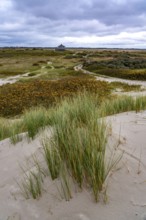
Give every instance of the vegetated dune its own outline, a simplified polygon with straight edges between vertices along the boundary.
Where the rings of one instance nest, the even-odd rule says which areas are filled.
[[[99,80],[109,82],[117,82],[126,83],[130,85],[141,85],[144,89],[146,86],[146,81],[144,80],[134,80],[122,78],[114,77],[107,75],[100,75],[99,73],[97,77],[94,72],[86,70],[85,68],[84,70],[82,65],[77,65],[76,67],[75,65],[75,70],[77,71],[81,70],[83,73],[91,75],[92,75],[93,73],[97,80]]]
[[[38,156],[41,162],[42,153],[41,139],[45,136],[41,133],[37,138],[32,141],[28,141],[25,133],[23,136],[23,140],[15,145],[15,146],[11,144],[9,139],[6,139],[0,142],[0,213],[0,219],[19,220],[37,220],[35,219],[52,220],[110,220],[108,219],[117,220],[131,220],[146,219],[146,198],[145,194],[146,190],[146,121],[146,111],[138,113],[132,112],[118,114],[113,116],[107,117],[107,122],[112,125],[111,134],[107,147],[115,147],[116,155],[123,154],[122,158],[108,178],[107,187],[107,192],[102,193],[98,203],[94,202],[90,190],[86,189],[81,192],[76,188],[74,189],[73,198],[68,202],[63,199],[59,188],[60,184],[58,180],[53,181],[46,177],[44,181],[42,194],[39,198],[35,200],[31,198],[27,199],[23,196],[18,183],[25,177],[20,166],[25,170],[33,169],[32,158],[32,154]],[[48,131],[48,135],[51,136],[51,131]]]

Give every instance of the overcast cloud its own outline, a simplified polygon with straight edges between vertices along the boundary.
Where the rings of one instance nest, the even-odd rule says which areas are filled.
[[[83,47],[105,47],[146,48],[146,0],[0,0],[0,46],[45,46],[43,47],[56,46],[62,42],[65,46],[76,47],[80,46]]]

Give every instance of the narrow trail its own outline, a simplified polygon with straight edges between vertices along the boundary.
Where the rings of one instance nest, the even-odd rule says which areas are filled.
[[[121,82],[126,83],[130,85],[140,85],[146,88],[146,81],[133,80],[129,80],[120,78],[118,78],[107,76],[103,75],[105,76],[99,76],[95,75],[95,73],[88,71],[84,69],[83,70],[83,65],[81,64],[78,65],[73,68],[77,71],[79,71],[79,70],[83,72],[85,74],[87,74],[94,75],[97,80],[100,80],[110,82]]]
[[[26,77],[31,73],[29,72],[21,75],[20,74],[18,75],[5,78],[1,78],[0,81],[0,86],[4,85],[9,83],[12,84],[16,82],[20,79],[24,77]]]
[[[36,75],[30,77],[32,78],[36,78],[34,77],[39,76],[43,74],[43,72],[45,73],[47,72],[44,72],[44,70],[49,64],[52,70],[53,68],[54,70],[54,65],[53,67],[52,62],[48,61],[46,65],[40,67],[40,69],[35,71],[25,73],[20,75],[20,74],[18,75],[4,78],[0,78],[0,86],[10,83],[8,84],[12,84],[20,80],[21,79],[28,77],[29,77],[29,74],[34,73],[40,71],[40,73]]]
[[[82,64],[80,64],[74,67],[75,72],[76,71],[81,71],[85,74],[93,75],[97,80],[99,80],[109,82],[119,82],[126,83],[130,85],[140,85],[141,87],[144,91],[137,91],[127,92],[123,92],[117,91],[119,92],[114,92],[114,93],[119,95],[123,94],[133,96],[146,95],[146,81],[130,80],[118,78],[106,76],[100,76],[95,75],[95,73],[88,71],[84,69]],[[4,85],[9,83],[12,84],[20,80],[21,79],[29,77],[29,74],[36,72],[34,71],[30,72],[28,72],[24,74],[20,75],[20,74],[18,75],[5,78],[1,78],[0,81],[0,86]],[[33,76],[31,76],[31,78],[35,78],[41,75],[46,74],[45,69],[48,65],[52,68],[50,69],[54,69],[54,65],[53,67],[52,62],[48,61],[46,65],[41,66],[40,71],[41,72]],[[37,72],[40,70],[36,70]]]
[[[96,79],[97,80],[105,81],[110,83],[113,82],[118,82],[125,83],[129,85],[140,85],[142,90],[145,90],[143,91],[137,91],[125,92],[117,91],[119,92],[114,92],[114,94],[121,95],[139,96],[143,96],[146,95],[146,81],[132,80],[130,80],[118,78],[106,76],[99,76],[98,74],[98,76],[94,73],[86,70],[82,68],[84,67],[82,66],[84,65],[80,64],[74,67],[75,72],[76,71],[81,71],[85,74],[93,75]]]

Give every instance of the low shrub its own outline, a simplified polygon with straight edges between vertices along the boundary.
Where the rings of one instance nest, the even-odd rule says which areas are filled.
[[[91,63],[84,62],[84,67],[85,69],[90,71],[101,75],[105,75],[113,77],[128,79],[135,80],[146,80],[146,60],[144,59],[139,60],[137,59],[121,59],[120,58],[116,59],[103,61],[99,61],[89,62]]]
[[[49,107],[61,100],[65,97],[71,97],[78,93],[79,91],[81,92],[85,90],[89,91],[93,93],[97,93],[101,99],[105,96],[109,96],[111,89],[107,82],[96,81],[92,79],[90,79],[79,77],[75,77],[73,78],[68,78],[60,80],[52,81],[40,80],[21,83],[10,84],[4,85],[0,87],[0,116],[13,116],[21,114],[25,111],[23,110],[29,109],[35,106],[40,106]]]

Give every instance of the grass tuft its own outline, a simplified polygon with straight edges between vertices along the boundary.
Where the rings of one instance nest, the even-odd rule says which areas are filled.
[[[0,140],[2,140],[8,137],[10,137],[11,133],[10,126],[10,124],[8,120],[3,118],[0,118]]]
[[[92,95],[85,92],[84,94],[80,94],[75,98],[71,100],[65,100],[56,110],[52,116],[52,123],[55,127],[53,140],[51,148],[47,148],[48,153],[49,157],[49,163],[51,163],[51,166],[48,166],[51,174],[52,167],[52,158],[54,158],[54,154],[52,157],[52,148],[54,148],[55,154],[58,158],[53,160],[54,168],[57,163],[55,162],[59,161],[59,157],[61,158],[60,161],[62,167],[65,162],[65,167],[67,167],[68,171],[73,179],[78,185],[82,189],[83,185],[90,185],[93,191],[94,196],[96,201],[98,200],[98,195],[102,188],[105,178],[105,168],[104,164],[105,152],[105,148],[107,139],[106,126],[103,120],[98,121],[96,97]],[[67,181],[63,178],[65,180],[66,190],[69,191]],[[59,167],[57,175],[59,175],[60,165]],[[46,147],[45,150],[46,153]]]
[[[28,131],[29,137],[34,138],[39,131],[47,125],[51,124],[53,128],[53,135],[49,138],[45,138],[43,142],[43,147],[44,157],[52,180],[60,179],[62,193],[65,199],[68,200],[72,198],[72,192],[70,182],[70,180],[78,186],[82,190],[84,187],[91,188],[95,201],[97,202],[99,198],[99,194],[102,190],[106,179],[111,169],[117,164],[120,159],[120,157],[115,158],[113,154],[107,163],[106,159],[108,132],[107,125],[104,119],[105,116],[133,110],[139,111],[146,109],[146,97],[140,97],[134,98],[125,96],[111,100],[107,100],[101,103],[100,103],[97,95],[84,91],[85,92],[71,98],[67,98],[50,110],[42,108],[33,109],[25,113],[23,119],[12,123],[8,120],[1,119],[0,130],[1,139],[2,138],[9,135],[12,139],[14,143],[17,138],[18,133],[23,130]],[[42,175],[46,175],[39,166],[39,162],[37,162],[37,172],[30,171],[29,175],[26,173],[25,179],[21,186],[26,195],[35,198],[40,197],[42,190]],[[6,125],[7,121],[9,121],[10,125]]]
[[[51,147],[48,140],[46,138],[43,142],[44,157],[47,165],[50,172],[50,173],[52,180],[56,179],[59,175],[60,173],[61,159],[57,148],[53,147]]]
[[[42,172],[41,174],[38,170],[33,171],[25,172],[23,168],[22,169],[24,173],[24,177],[22,181],[21,182],[21,183],[16,182],[20,188],[22,195],[27,199],[29,199],[31,197],[34,199],[36,199],[41,196],[42,192],[42,183],[43,181],[42,176]]]
[[[37,133],[38,133],[40,129],[44,129],[47,124],[49,124],[49,119],[47,110],[44,108],[34,108],[29,111],[26,111],[24,114],[23,119],[23,123],[26,128],[26,129],[28,132],[28,136],[33,139]]]

